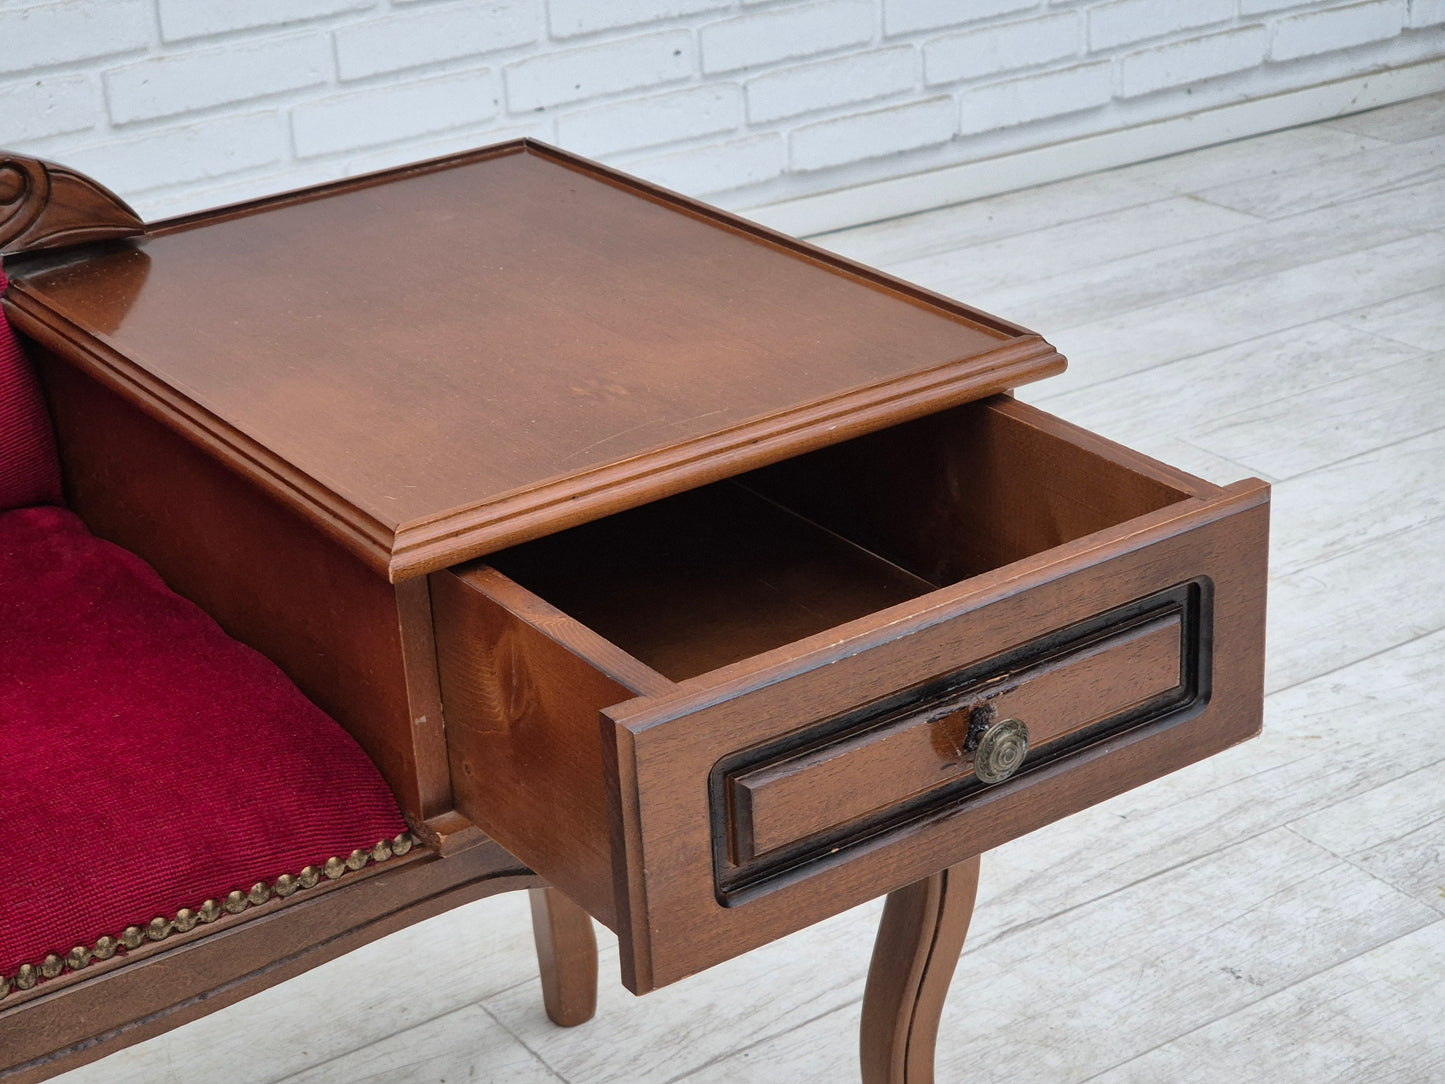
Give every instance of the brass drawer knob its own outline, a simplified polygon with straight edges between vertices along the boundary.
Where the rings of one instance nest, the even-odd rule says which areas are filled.
[[[1026,725],[1021,720],[1009,718],[987,724],[978,738],[974,753],[974,766],[975,776],[979,781],[989,784],[1002,781],[1013,775],[1023,762],[1029,749],[1029,737]]]

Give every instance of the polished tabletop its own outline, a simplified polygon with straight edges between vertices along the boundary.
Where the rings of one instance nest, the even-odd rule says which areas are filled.
[[[169,404],[303,503],[350,522],[379,549],[394,578],[607,512],[1061,368],[1061,359],[1033,334],[723,214],[536,144],[521,142],[389,174],[173,223],[84,259],[51,259],[16,269],[24,293],[74,333],[92,336],[137,387],[162,388]]]

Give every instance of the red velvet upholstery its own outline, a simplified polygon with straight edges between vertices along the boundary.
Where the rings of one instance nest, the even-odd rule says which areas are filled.
[[[60,479],[50,422],[35,378],[7,321],[0,313],[0,511],[29,505],[61,503]],[[0,295],[9,283],[0,269]]]
[[[270,661],[232,640],[198,608],[169,591],[144,561],[93,536],[73,514],[56,507],[34,507],[0,513],[0,820],[6,849],[0,865],[0,976],[71,949],[201,904],[394,837],[406,828],[395,801],[372,764],[343,730],[302,696]]]

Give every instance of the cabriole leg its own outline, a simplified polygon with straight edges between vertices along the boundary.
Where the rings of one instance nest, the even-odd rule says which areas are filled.
[[[864,995],[860,1045],[863,1084],[933,1084],[935,1047],[941,1013],[970,922],[977,890],[980,858],[975,857],[889,894],[881,920]]]

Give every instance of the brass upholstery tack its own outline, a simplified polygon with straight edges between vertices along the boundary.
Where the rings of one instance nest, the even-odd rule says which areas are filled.
[[[38,964],[21,964],[14,976],[0,975],[0,1000],[12,990],[32,990],[40,980],[54,978],[66,970],[80,971],[94,960],[110,960],[122,948],[135,950],[148,940],[158,943],[174,933],[190,933],[197,925],[214,922],[225,914],[239,915],[250,907],[259,906],[275,896],[285,898],[299,891],[316,887],[322,879],[337,880],[349,871],[359,871],[367,865],[407,854],[417,842],[410,832],[404,832],[389,840],[383,839],[369,848],[357,848],[346,857],[332,856],[322,866],[308,865],[296,874],[280,874],[273,883],[258,881],[247,890],[233,889],[222,901],[207,899],[196,908],[180,908],[172,919],[157,915],[144,926],[129,925],[117,936],[103,935],[91,946],[77,945],[64,957],[50,953]]]

